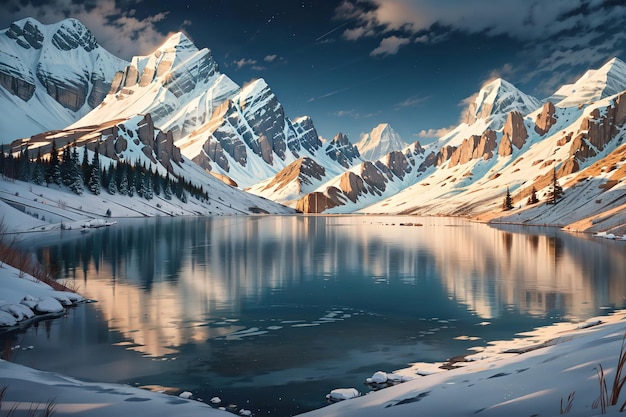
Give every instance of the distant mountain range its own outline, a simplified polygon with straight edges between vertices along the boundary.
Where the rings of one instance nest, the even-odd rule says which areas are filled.
[[[137,120],[149,120],[155,130],[168,137],[170,150],[153,159],[171,171],[187,161],[196,164],[205,177],[194,176],[196,182],[212,185],[215,177],[224,183],[305,212],[464,215],[527,223],[581,224],[587,218],[591,229],[623,229],[626,203],[624,124],[626,120],[626,64],[615,57],[599,69],[587,71],[576,83],[562,86],[551,96],[541,100],[527,95],[502,78],[489,82],[471,99],[456,128],[435,142],[423,146],[416,142],[408,144],[387,124],[380,124],[355,144],[339,132],[330,142],[321,140],[310,117],[289,118],[275,93],[262,78],[241,87],[220,71],[209,49],[199,49],[182,33],[175,34],[150,55],[135,57],[129,63],[116,58],[104,50],[81,23],[73,19],[46,26],[33,19],[23,19],[0,32],[0,106],[11,110],[0,115],[0,129],[5,141],[33,136],[30,141],[15,141],[11,147],[15,151],[59,135],[89,147],[91,142],[107,142],[102,129],[141,125]],[[565,190],[563,201],[552,208],[544,204],[554,173]],[[112,160],[129,160],[129,156],[110,146],[106,156]],[[508,189],[516,210],[503,212],[500,207]],[[533,187],[541,203],[526,204]],[[164,160],[180,153],[180,161]]]

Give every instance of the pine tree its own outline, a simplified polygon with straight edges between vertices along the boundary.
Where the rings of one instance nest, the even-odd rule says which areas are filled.
[[[109,194],[114,195],[118,192],[115,178],[112,174],[108,185],[108,190]]]
[[[5,166],[5,158],[4,145],[0,144],[0,175],[4,175]]]
[[[538,203],[539,201],[536,194],[536,188],[533,186],[531,190],[531,194],[528,199],[527,202],[528,205],[530,205]]]
[[[148,200],[150,200],[153,198],[154,194],[152,179],[152,176],[147,173],[144,177],[144,181],[145,183],[143,189],[144,187],[144,192],[143,197]]]
[[[61,185],[61,179],[59,166],[59,162],[58,151],[55,140],[53,140],[48,164],[46,172],[46,182],[49,184],[54,184]]]
[[[135,177],[135,183],[134,181],[135,189],[136,193],[141,197],[143,197],[145,193],[145,168],[143,165],[139,166],[138,161],[135,165],[136,170]]]
[[[108,170],[106,166],[102,168],[101,175],[101,185],[103,189],[108,189],[109,184],[111,177],[113,173],[113,168],[111,167],[110,166]]]
[[[122,163],[120,168],[119,166],[117,171],[119,176],[118,189],[120,194],[123,195],[127,195],[128,193],[128,186],[127,165],[123,163]]]
[[[163,192],[165,200],[170,200],[172,199],[172,195],[171,182],[169,176],[169,174],[167,174],[164,183]]]
[[[18,166],[19,168],[18,178],[19,180],[27,182],[31,180],[31,165],[28,152],[28,148],[26,146],[20,154]]]
[[[70,190],[79,195],[82,195],[84,187],[84,183],[82,177],[82,173],[81,168],[78,161],[79,159],[76,144],[74,144],[72,150],[70,160],[70,172],[69,179],[70,177],[70,182],[69,186]]]
[[[128,186],[128,192],[127,194],[131,197],[133,197],[136,193],[135,177],[136,175],[135,168],[129,165],[128,168],[127,172]]]
[[[556,173],[556,169],[554,167],[553,172],[553,176],[549,192],[548,193],[548,199],[547,204],[556,204],[560,198],[562,198],[564,192],[558,181]]]
[[[503,200],[503,205],[502,207],[505,211],[513,209],[513,205],[512,198],[510,192],[509,187],[507,187],[506,195],[504,201]]]
[[[41,185],[44,183],[45,179],[44,171],[44,167],[41,154],[41,148],[38,148],[38,151],[33,172],[33,183],[34,181],[37,185]]]
[[[162,184],[162,178],[159,174],[157,170],[155,168],[155,171],[151,173],[153,187],[153,191],[155,195],[159,196],[161,192]]]
[[[96,148],[93,157],[91,165],[89,167],[90,174],[89,177],[88,184],[90,191],[97,195],[101,194],[101,179],[100,172],[99,153],[98,148]]]
[[[90,179],[91,173],[91,166],[89,163],[88,155],[88,151],[86,146],[83,146],[83,155],[81,164],[81,168],[82,178],[84,183],[88,184]]]
[[[60,172],[62,180],[63,185],[69,186],[72,181],[72,164],[70,150],[69,151],[69,145],[63,148],[62,160],[60,166]]]

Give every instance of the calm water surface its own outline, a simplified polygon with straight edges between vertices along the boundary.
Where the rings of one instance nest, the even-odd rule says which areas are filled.
[[[262,216],[258,217],[170,218],[122,220],[116,226],[83,234],[76,231],[26,237],[20,242],[44,263],[57,268],[60,278],[72,280],[82,294],[99,302],[72,308],[65,318],[43,322],[17,334],[1,336],[15,344],[35,346],[33,350],[15,351],[13,361],[89,380],[117,382],[173,391],[188,390],[207,401],[214,396],[260,415],[289,416],[326,405],[325,396],[331,389],[350,386],[366,392],[363,381],[377,370],[392,371],[420,361],[442,361],[494,340],[511,338],[516,333],[562,320],[578,321],[624,307],[626,292],[626,244],[566,234],[554,229],[508,227],[499,229],[458,219],[360,216]],[[479,339],[472,341],[454,339],[461,335]]]

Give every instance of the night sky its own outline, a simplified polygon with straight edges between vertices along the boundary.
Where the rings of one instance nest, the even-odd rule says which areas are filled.
[[[44,23],[53,23],[65,17],[76,17],[94,33],[100,44],[113,53],[128,60],[134,55],[149,54],[173,32],[184,31],[199,48],[209,48],[225,74],[241,85],[253,79],[264,78],[283,104],[289,117],[308,115],[312,117],[320,135],[329,139],[340,131],[346,133],[353,143],[379,123],[389,122],[408,143],[417,140],[426,143],[458,122],[467,98],[479,90],[482,84],[496,77],[503,77],[525,92],[540,98],[548,97],[563,83],[572,81],[589,68],[597,68],[614,56],[626,59],[626,2],[614,0],[320,0],[311,1],[263,0],[148,1],[132,0],[78,1],[72,0],[0,0],[0,27],[4,28],[15,20],[31,15]]]

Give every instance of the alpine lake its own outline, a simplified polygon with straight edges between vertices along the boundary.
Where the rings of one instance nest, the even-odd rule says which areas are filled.
[[[222,398],[221,406],[251,410],[254,415],[289,416],[328,405],[325,397],[332,389],[353,387],[365,394],[370,389],[363,381],[377,371],[392,372],[418,362],[442,362],[493,341],[510,339],[520,332],[562,321],[576,322],[624,308],[626,293],[626,243],[562,232],[556,228],[484,225],[457,218],[366,216],[297,216],[271,216],[123,219],[107,228],[25,235],[17,242],[86,298],[98,301],[79,305],[60,318],[38,322],[20,331],[0,335],[2,345],[33,347],[11,351],[11,361],[89,381],[118,382],[173,394],[188,391],[207,404],[212,397]]]

